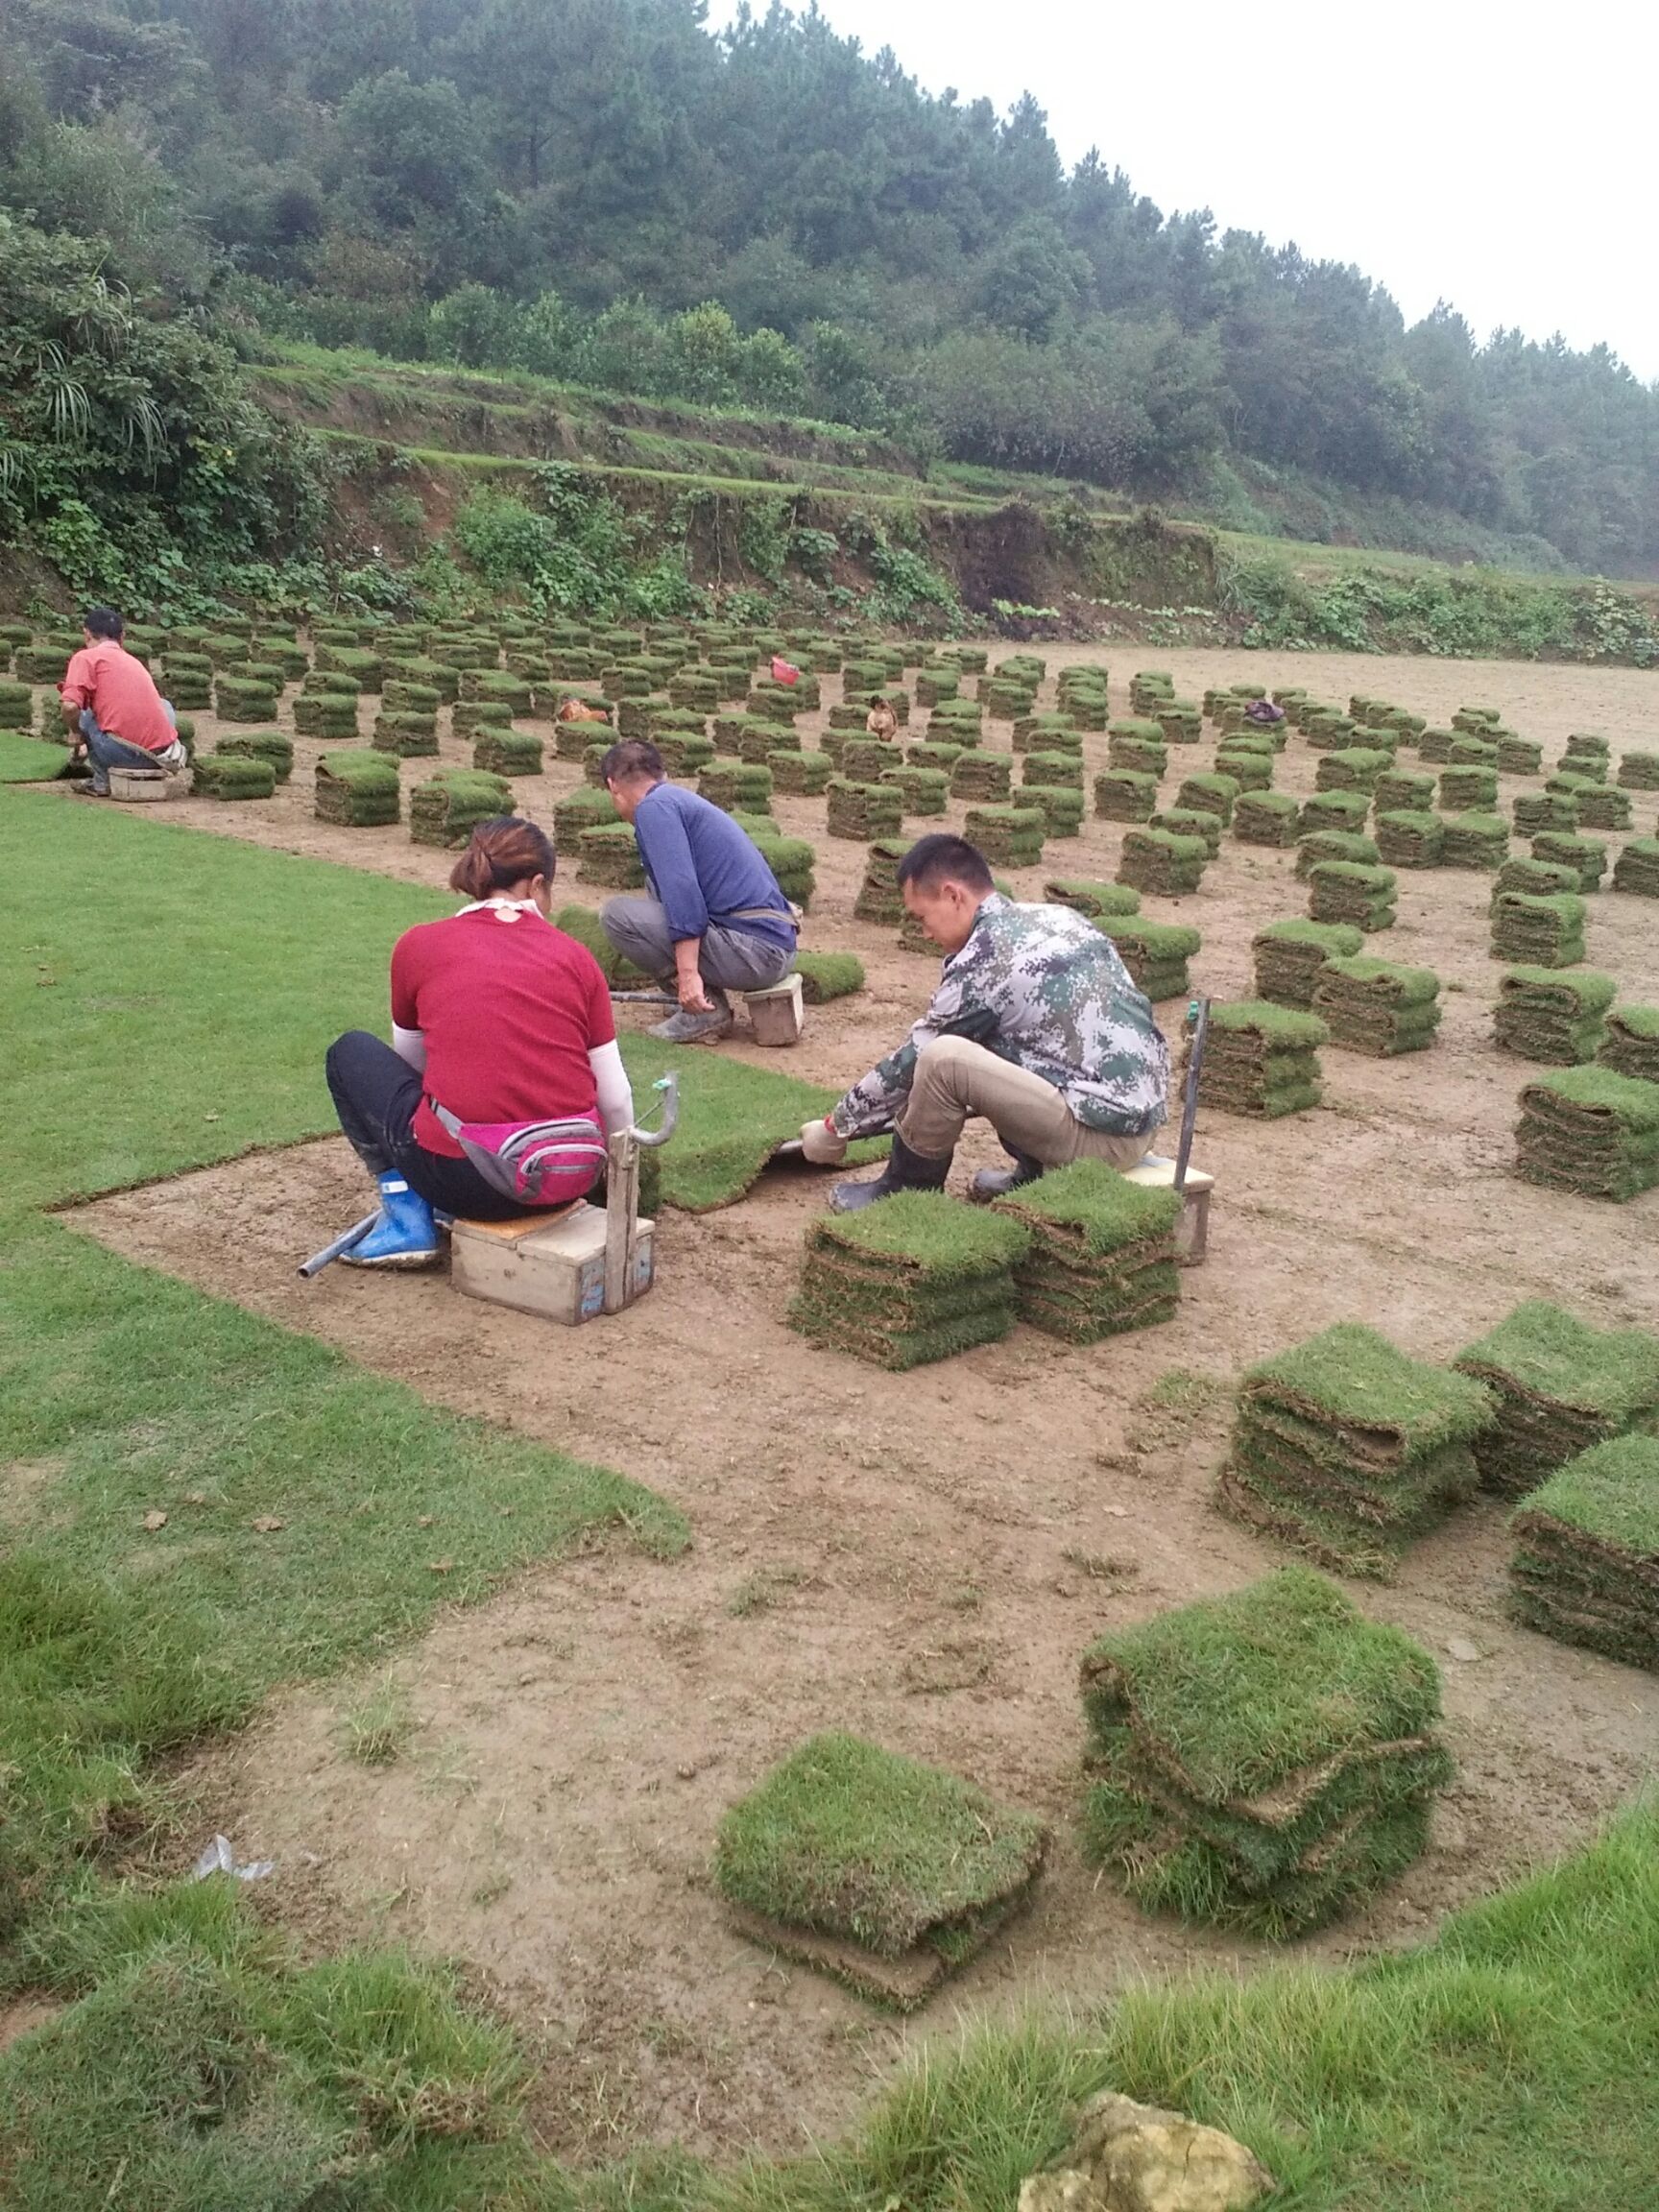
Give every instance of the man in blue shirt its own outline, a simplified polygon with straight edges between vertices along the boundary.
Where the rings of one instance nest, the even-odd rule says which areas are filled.
[[[734,1019],[726,992],[768,989],[782,980],[795,963],[796,916],[758,850],[730,815],[690,790],[667,781],[661,755],[648,741],[634,739],[611,747],[601,767],[618,815],[634,827],[649,895],[617,897],[601,908],[600,923],[614,950],[659,979],[679,1001],[679,1011],[651,1031],[654,1036],[675,1043],[713,1041],[731,1030]]]

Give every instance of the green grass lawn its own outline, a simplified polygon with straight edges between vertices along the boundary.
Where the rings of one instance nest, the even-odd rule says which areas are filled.
[[[0,731],[0,783],[36,781],[56,779],[66,758],[65,751],[61,746],[12,731]]]

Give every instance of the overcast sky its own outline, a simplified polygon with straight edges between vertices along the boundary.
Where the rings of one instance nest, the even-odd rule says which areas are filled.
[[[1543,341],[1558,329],[1575,349],[1605,341],[1646,381],[1659,380],[1659,274],[1654,267],[1659,10],[1650,0],[1582,0],[1560,10],[1494,5],[1492,0],[1403,0],[1362,10],[1303,0],[1223,6],[1213,0],[1123,8],[1079,0],[820,0],[827,20],[875,53],[887,43],[927,90],[989,97],[1001,113],[1027,88],[1038,98],[1068,165],[1094,145],[1166,212],[1210,206],[1221,227],[1256,230],[1315,257],[1355,263],[1392,293],[1410,322],[1446,298],[1482,337],[1503,325]],[[709,0],[712,25],[731,19],[733,0]]]

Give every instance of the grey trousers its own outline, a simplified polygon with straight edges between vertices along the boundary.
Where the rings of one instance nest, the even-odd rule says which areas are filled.
[[[765,990],[781,982],[794,966],[795,950],[743,927],[710,924],[701,941],[699,971],[705,985],[714,990]],[[614,949],[648,974],[674,987],[675,950],[664,909],[655,899],[632,894],[612,899],[600,909],[600,925]]]

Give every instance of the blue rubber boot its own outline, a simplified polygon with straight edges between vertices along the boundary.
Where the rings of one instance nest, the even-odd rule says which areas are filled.
[[[439,1257],[439,1239],[432,1209],[409,1185],[402,1175],[390,1170],[377,1178],[381,1203],[378,1220],[356,1244],[341,1255],[342,1263],[358,1266],[412,1269],[432,1265]]]

